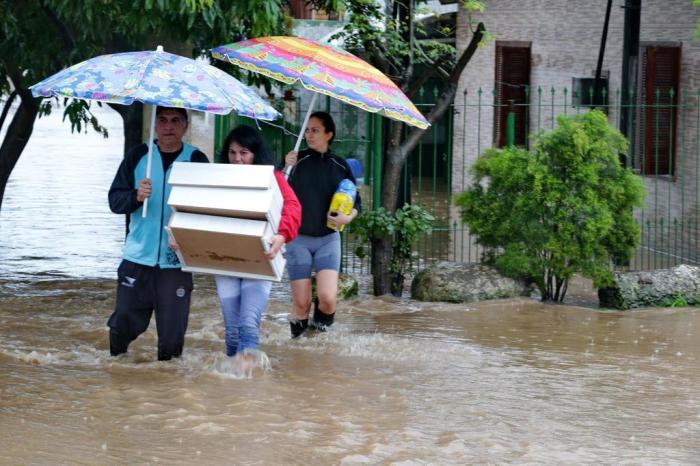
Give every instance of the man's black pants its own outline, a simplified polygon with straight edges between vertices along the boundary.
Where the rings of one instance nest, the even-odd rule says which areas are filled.
[[[126,352],[130,343],[147,329],[154,309],[158,338],[158,360],[166,360],[180,356],[183,350],[185,333],[187,328],[191,294],[193,287],[192,274],[179,269],[164,269],[146,266],[123,260],[118,269],[117,299],[114,311],[107,324],[110,328],[110,353],[114,356]]]

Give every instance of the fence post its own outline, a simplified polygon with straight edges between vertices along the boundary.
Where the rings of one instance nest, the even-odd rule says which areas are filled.
[[[374,132],[373,136],[374,140],[374,152],[372,172],[372,209],[374,210],[378,209],[381,204],[381,189],[382,169],[383,153],[382,155],[383,145],[383,135],[382,137],[383,119],[379,114],[374,114]]]
[[[506,123],[506,147],[513,147],[515,144],[515,117],[514,100],[508,100],[508,111]]]

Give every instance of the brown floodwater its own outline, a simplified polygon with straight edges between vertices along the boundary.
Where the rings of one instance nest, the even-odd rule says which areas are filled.
[[[437,304],[364,296],[341,304],[336,325],[331,332],[290,341],[287,320],[290,303],[285,284],[277,284],[263,323],[261,345],[268,362],[248,377],[235,372],[224,352],[222,319],[211,278],[198,276],[184,357],[176,361],[157,362],[153,328],[135,342],[125,357],[109,357],[105,323],[113,307],[116,271],[123,239],[123,219],[107,210],[106,193],[121,158],[120,119],[110,110],[94,109],[111,134],[107,142],[94,134],[71,135],[58,111],[36,123],[34,134],[11,177],[0,214],[0,464],[400,464],[697,464],[700,451],[700,313],[695,309],[662,309],[604,313],[587,307],[544,305],[530,299],[505,300],[469,305]],[[590,305],[590,294],[571,292],[570,303]]]
[[[108,355],[106,320],[114,303],[114,281],[50,280],[21,285],[0,283],[0,464],[385,464],[566,463],[692,464],[700,453],[700,313],[693,309],[662,309],[627,312],[601,312],[583,307],[546,305],[528,299],[502,300],[470,305],[441,304],[365,296],[340,304],[337,326],[328,333],[290,340],[286,319],[289,305],[284,285],[278,284],[262,325],[262,346],[270,365],[246,377],[235,372],[223,352],[223,328],[213,285],[209,277],[198,277],[185,352],[181,360],[157,362],[153,328],[135,342],[126,356],[113,358]]]

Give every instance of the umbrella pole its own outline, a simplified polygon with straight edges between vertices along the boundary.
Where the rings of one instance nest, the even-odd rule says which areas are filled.
[[[146,178],[150,179],[151,174],[152,156],[154,134],[156,111],[157,108],[154,104],[151,111],[150,126],[150,134],[148,142],[147,169],[146,167]],[[148,198],[145,198],[143,208],[142,217],[146,219],[148,207]]]
[[[294,147],[294,151],[298,151],[303,137],[304,136],[306,127],[311,114],[315,105],[316,97],[317,99],[318,94],[314,92],[308,108],[302,125],[295,145]],[[287,178],[291,170],[291,166],[284,171]]]

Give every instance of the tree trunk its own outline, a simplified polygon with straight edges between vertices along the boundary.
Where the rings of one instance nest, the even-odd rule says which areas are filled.
[[[389,147],[386,152],[386,159],[383,165],[381,199],[381,205],[392,214],[398,208],[397,203],[402,169],[407,157],[420,142],[425,130],[414,127],[404,139],[402,139],[403,123],[391,122]],[[430,113],[426,117],[430,124],[434,124],[449,108],[453,101],[456,93],[458,80],[480,43],[485,31],[484,23],[479,23],[468,46],[460,56],[455,66],[451,71],[444,90]],[[372,270],[374,281],[374,292],[375,296],[391,293],[392,289],[392,278],[389,272],[392,250],[392,238],[387,238],[373,243]]]
[[[5,103],[4,107],[0,116],[0,131],[2,130],[6,117],[10,110],[13,102],[18,95],[18,92],[15,90],[13,90],[8,97]]]
[[[391,238],[387,237],[380,239],[371,239],[372,251],[371,264],[373,279],[373,292],[375,296],[385,295],[391,293],[390,259],[391,247]]]
[[[391,213],[395,212],[397,208],[402,207],[397,205],[399,196],[399,189],[402,172],[408,153],[416,146],[419,139],[413,144],[409,145],[405,145],[408,141],[401,145],[401,135],[403,124],[396,122],[390,122],[391,133],[388,148],[386,152],[386,158],[383,165],[383,170],[381,200],[381,205]]]
[[[111,108],[119,113],[123,120],[124,150],[125,155],[128,151],[128,150],[142,143],[143,139],[142,133],[143,131],[143,104],[139,102],[135,102],[130,105],[109,104]]]
[[[13,169],[21,155],[33,131],[33,127],[39,110],[39,103],[40,99],[34,99],[29,91],[25,89],[18,92],[21,98],[20,104],[15,113],[10,124],[0,147],[0,210],[2,207],[2,203],[6,186]]]
[[[143,142],[143,103],[135,101],[130,105],[109,104],[110,107],[120,114],[123,120],[124,150],[123,152],[125,157],[129,150]],[[130,215],[126,213],[125,218],[125,237],[129,234]]]

